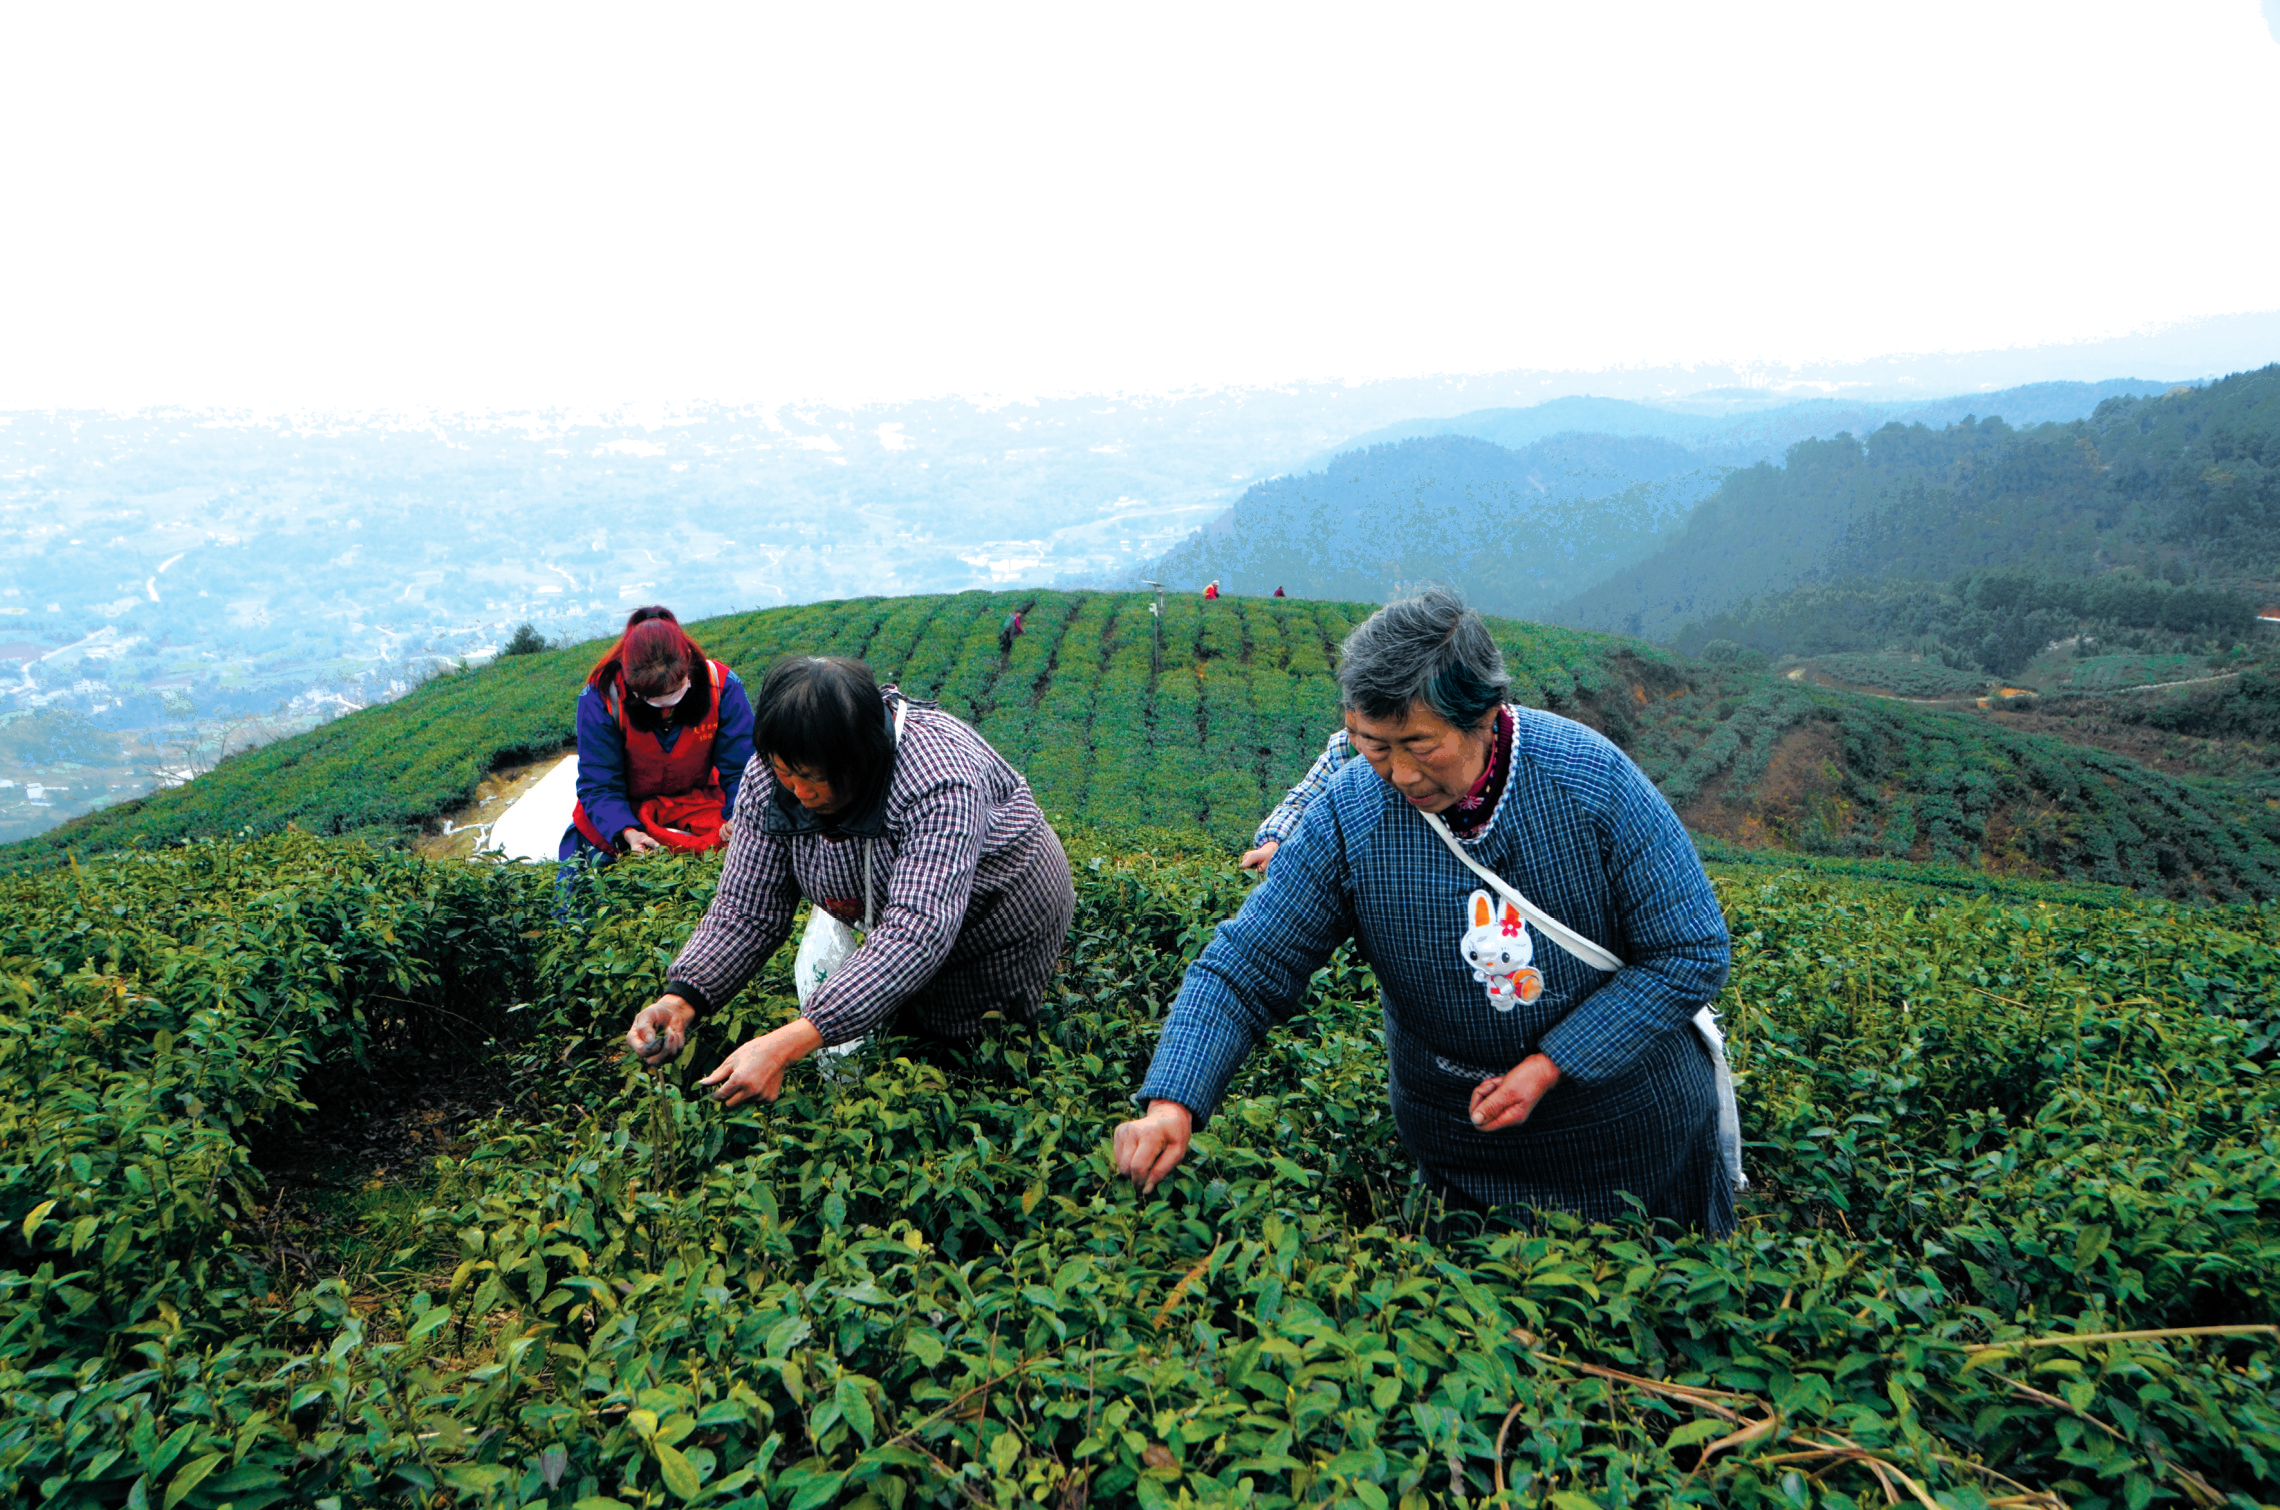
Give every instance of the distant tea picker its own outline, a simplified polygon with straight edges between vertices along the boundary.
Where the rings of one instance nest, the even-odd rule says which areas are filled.
[[[647,606],[634,610],[619,641],[592,669],[577,704],[578,800],[558,850],[561,861],[607,865],[621,856],[661,848],[700,851],[728,843],[739,788],[752,753],[753,712],[739,679],[726,666],[705,656],[666,607]]]
[[[1729,971],[1726,923],[1690,839],[1662,795],[1619,749],[1584,725],[1511,703],[1504,661],[1482,620],[1451,593],[1438,589],[1384,607],[1347,637],[1337,669],[1347,728],[1267,825],[1250,857],[1267,875],[1189,969],[1140,1093],[1147,1113],[1116,1129],[1117,1167],[1150,1188],[1177,1167],[1253,1046],[1300,1005],[1310,978],[1342,940],[1355,939],[1380,980],[1395,1123],[1430,1189],[1453,1209],[1528,1207],[1619,1221],[1633,1199],[1646,1214],[1721,1233],[1732,1228],[1741,1176],[1738,1127],[1721,1041],[1707,1008]]]

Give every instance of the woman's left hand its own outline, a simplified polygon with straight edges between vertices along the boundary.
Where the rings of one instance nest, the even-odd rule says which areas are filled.
[[[822,1046],[821,1034],[808,1019],[804,1017],[738,1047],[699,1085],[711,1088],[713,1098],[732,1108],[757,1097],[772,1102],[780,1095],[784,1073],[790,1066]]]
[[[1472,1093],[1470,1117],[1474,1127],[1489,1133],[1523,1125],[1543,1097],[1562,1077],[1560,1069],[1548,1056],[1540,1053],[1529,1056],[1507,1074],[1482,1081]]]

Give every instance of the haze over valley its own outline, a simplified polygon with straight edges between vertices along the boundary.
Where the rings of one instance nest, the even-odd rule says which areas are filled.
[[[490,657],[525,622],[551,641],[598,635],[635,603],[664,600],[689,616],[832,598],[1036,585],[1130,585],[1150,575],[1187,589],[1223,577],[1226,591],[1375,599],[1417,580],[1452,580],[1496,613],[1545,618],[1660,551],[1737,468],[1779,465],[1798,441],[2001,412],[2017,425],[2080,419],[2108,398],[2164,393],[2177,373],[1920,398],[1909,387],[1957,370],[1944,358],[1925,376],[1902,364],[1881,392],[1820,393],[1864,379],[1804,371],[1703,388],[1697,371],[1551,374],[992,403],[952,400],[853,409],[688,407],[639,413],[265,419],[209,412],[17,412],[0,420],[0,782],[0,837],[16,837],[205,768],[227,754],[400,694],[439,668]],[[1654,634],[1671,626],[1576,607],[1571,622]],[[2212,332],[2196,328],[2171,340],[2176,359],[2205,353]],[[2239,322],[2234,345],[2262,338],[2257,322]],[[1997,353],[1985,370],[2015,371],[2016,354]],[[2080,367],[2081,352],[2059,351],[2049,365]]]

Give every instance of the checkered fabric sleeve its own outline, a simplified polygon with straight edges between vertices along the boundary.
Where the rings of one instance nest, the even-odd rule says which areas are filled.
[[[1254,839],[1254,847],[1268,843],[1287,841],[1296,830],[1307,807],[1336,773],[1356,752],[1342,727],[1331,736],[1320,755],[1301,779],[1270,812],[1257,829]]]
[[[940,710],[915,708],[898,749],[872,865],[877,909],[870,932],[810,996],[803,1010],[828,1046],[861,1037],[899,1014],[903,1027],[939,1038],[970,1042],[995,1019],[1032,1020],[1068,931],[1075,900],[1065,855],[1022,778],[971,728]],[[735,995],[784,940],[800,896],[859,917],[865,888],[864,838],[769,831],[767,808],[777,800],[773,771],[755,760],[742,787],[735,830],[712,905],[671,968],[671,978],[717,1006]]]
[[[870,934],[810,996],[804,1013],[828,1044],[843,1043],[867,1034],[937,974],[956,943],[967,913],[989,819],[988,803],[976,783],[945,767],[929,771],[923,784],[905,796],[898,783],[896,807],[907,805],[911,818],[897,845],[882,909]]]
[[[767,764],[755,756],[746,764],[734,814],[734,826],[715,895],[698,927],[669,968],[669,988],[697,998],[692,1004],[705,1011],[719,1006],[733,998],[788,938],[801,894],[787,842],[764,831],[765,804],[772,799],[775,783]]]

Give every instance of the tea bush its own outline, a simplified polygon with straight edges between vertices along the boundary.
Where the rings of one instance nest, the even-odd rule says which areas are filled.
[[[25,1503],[255,1509],[272,1504],[640,1505],[1519,1504],[2256,1504],[2280,1484],[2273,1284],[2280,1275],[2279,908],[2185,908],[2112,894],[1967,894],[1809,869],[1714,867],[1737,955],[1726,999],[1753,1184],[1733,1238],[1551,1217],[1475,1229],[1426,1208],[1390,1125],[1370,974],[1342,957],[1250,1064],[1189,1162],[1151,1199],[1113,1177],[1105,1153],[1185,965],[1247,885],[1219,860],[1127,835],[1072,840],[1081,901],[1070,952],[1039,1026],[963,1054],[882,1038],[835,1083],[802,1066],[777,1104],[722,1113],[692,1087],[727,1043],[792,1011],[778,962],[667,1071],[629,1067],[613,1042],[711,893],[712,862],[650,859],[606,874],[584,923],[551,925],[548,876],[438,865],[303,836],[168,851],[3,883],[0,1180],[0,1492]],[[427,1275],[385,1292],[286,1283],[242,1232],[261,1180],[246,1139],[335,1081],[447,1030],[512,1070],[524,1092],[462,1155],[438,1160]]]
[[[2280,815],[2249,782],[2180,778],[2116,755],[1966,717],[1687,660],[1635,641],[1527,622],[1490,620],[1522,702],[1592,722],[1624,748],[1682,811],[1708,794],[1745,802],[1789,743],[1826,731],[1841,751],[1809,812],[1760,825],[1761,837],[1809,853],[1925,860],[2227,900],[2280,896]],[[1045,810],[1064,826],[1182,830],[1232,851],[1246,846],[1258,818],[1306,768],[1339,720],[1332,665],[1336,645],[1369,605],[1173,595],[1160,622],[1148,595],[1030,590],[808,604],[693,623],[699,642],[754,683],[776,656],[793,651],[862,655],[885,677],[971,721],[1027,775]],[[244,753],[185,786],[105,810],[0,850],[0,871],[187,837],[266,833],[288,826],[390,842],[471,799],[477,782],[498,764],[567,747],[576,695],[599,642],[438,677],[397,702],[351,714],[298,738]],[[998,627],[1011,609],[1026,608],[1028,631],[1001,656]]]

